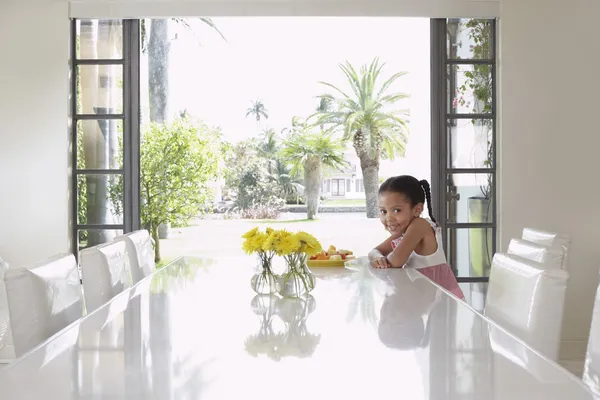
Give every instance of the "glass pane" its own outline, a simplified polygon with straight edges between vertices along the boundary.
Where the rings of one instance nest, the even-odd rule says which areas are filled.
[[[477,19],[447,19],[447,57],[450,59],[493,59],[493,20]]]
[[[469,119],[451,119],[447,121],[448,158],[448,167],[453,168],[490,168],[494,166],[493,159],[492,137],[493,120]]]
[[[112,241],[116,237],[123,234],[123,230],[118,229],[112,230],[81,229],[83,230],[78,230],[78,250],[80,250],[100,244],[105,243]]]
[[[76,54],[78,59],[122,59],[123,36],[122,20],[77,20],[76,26],[77,32],[77,50]]]
[[[77,223],[81,225],[86,224],[90,225],[107,224],[123,224],[123,218],[122,212],[123,206],[123,194],[122,175],[118,174],[91,174],[77,176],[77,192],[78,210]]]
[[[447,180],[447,214],[448,222],[453,223],[476,223],[493,222],[494,212],[492,202],[493,174],[451,174]]]
[[[123,67],[120,65],[84,65],[78,66],[77,85],[77,114],[119,114],[123,112]]]
[[[107,120],[79,120],[77,123],[77,169],[123,169],[123,120]]]
[[[491,70],[492,66],[488,64],[480,64],[476,65],[447,65],[447,78],[449,98],[447,109],[447,113],[470,114],[468,113],[487,114],[492,112],[492,77]]]
[[[448,246],[447,253],[448,260],[458,277],[488,277],[493,255],[493,228],[471,228],[469,229],[448,229],[447,234],[447,242]],[[477,287],[476,290],[484,290],[488,287]],[[478,296],[485,296],[485,293]]]

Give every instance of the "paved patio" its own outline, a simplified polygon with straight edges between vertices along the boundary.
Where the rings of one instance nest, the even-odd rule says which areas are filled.
[[[348,249],[359,255],[366,255],[368,251],[385,239],[387,234],[378,219],[367,219],[364,213],[323,213],[319,215],[319,219],[312,221],[305,220],[306,214],[300,213],[284,213],[279,220],[270,221],[258,220],[233,220],[199,219],[194,221],[190,226],[182,228],[172,228],[168,239],[161,240],[161,252],[163,259],[168,260],[179,256],[198,257],[225,257],[238,258],[244,254],[241,248],[241,234],[257,225],[261,227],[271,226],[276,229],[284,228],[293,231],[302,230],[314,234],[325,248],[332,244],[339,248]]]

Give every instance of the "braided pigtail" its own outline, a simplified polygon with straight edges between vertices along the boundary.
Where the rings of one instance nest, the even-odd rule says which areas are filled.
[[[437,224],[436,220],[435,219],[432,214],[431,192],[430,186],[428,182],[424,180],[419,181],[419,182],[425,194],[426,202],[427,200],[427,205],[429,216],[432,221]]]

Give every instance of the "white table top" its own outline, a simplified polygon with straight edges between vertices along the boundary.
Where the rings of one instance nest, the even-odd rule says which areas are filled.
[[[313,269],[319,278],[316,287],[308,301],[255,296],[249,286],[253,259],[204,261],[205,266],[183,261],[167,267],[64,331],[0,372],[0,398],[7,399],[266,399],[512,399],[593,399],[592,394],[581,382],[557,365],[543,358],[475,312],[465,304],[448,295],[414,270],[374,270],[359,262],[349,268]]]

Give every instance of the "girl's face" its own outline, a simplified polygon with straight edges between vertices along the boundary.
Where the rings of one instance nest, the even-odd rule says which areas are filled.
[[[400,193],[387,191],[379,194],[380,220],[384,226],[390,233],[394,239],[400,237],[406,230],[413,219],[420,216],[423,209],[423,204],[419,203],[413,207],[405,196]]]

